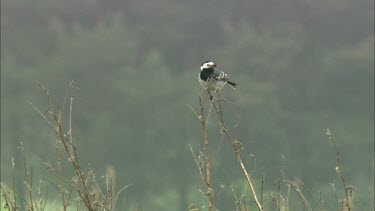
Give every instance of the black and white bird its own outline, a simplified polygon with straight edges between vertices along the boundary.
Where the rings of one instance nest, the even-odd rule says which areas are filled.
[[[227,84],[228,84],[234,89],[235,89],[237,84],[233,82],[229,81],[228,75],[222,71],[221,71],[217,69],[217,65],[211,61],[206,61],[204,62],[203,62],[200,68],[200,72],[198,77],[199,81],[199,82],[202,86],[202,87],[206,88],[210,91],[219,91]]]

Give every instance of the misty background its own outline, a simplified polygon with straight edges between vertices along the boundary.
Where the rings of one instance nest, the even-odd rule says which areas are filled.
[[[343,188],[336,172],[335,149],[325,134],[326,128],[330,128],[340,146],[347,183],[355,187],[354,206],[360,210],[373,209],[374,160],[374,2],[370,0],[290,0],[236,1],[214,0],[197,1],[165,0],[146,1],[94,0],[67,1],[53,0],[2,0],[1,6],[1,179],[10,178],[12,173],[11,159],[15,159],[19,188],[23,187],[20,145],[22,141],[37,181],[48,179],[48,173],[42,162],[54,159],[54,147],[50,140],[51,129],[29,103],[35,104],[42,111],[48,111],[46,99],[36,84],[36,79],[46,85],[56,103],[61,104],[66,86],[74,80],[73,136],[78,146],[79,158],[83,169],[93,168],[99,181],[110,167],[116,172],[116,188],[132,184],[120,197],[128,210],[186,210],[190,203],[205,204],[205,199],[200,191],[203,187],[197,168],[189,148],[189,143],[197,153],[203,145],[200,125],[188,105],[198,109],[198,99],[201,89],[197,79],[201,62],[212,60],[238,84],[236,91],[226,87],[222,94],[223,98],[233,103],[224,103],[226,120],[231,132],[245,147],[242,154],[259,190],[262,177],[265,191],[272,191],[276,180],[281,178],[281,170],[291,178],[300,178],[304,188],[310,190],[318,198],[320,190],[325,198],[327,210],[337,209],[331,183],[339,190]],[[212,162],[212,180],[216,206],[222,210],[234,210],[235,205],[230,185],[240,194],[246,186],[240,169],[226,140],[221,140],[217,119],[212,115],[209,126]],[[301,201],[291,205],[291,210],[302,210]]]

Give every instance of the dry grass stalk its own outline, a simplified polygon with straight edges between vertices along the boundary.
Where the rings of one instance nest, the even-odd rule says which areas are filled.
[[[242,171],[245,176],[248,183],[252,192],[258,210],[263,210],[263,208],[258,198],[249,173],[248,172],[242,160],[241,156],[241,152],[243,148],[243,146],[240,142],[233,138],[232,137],[227,128],[225,124],[221,105],[220,92],[216,92],[215,96],[212,96],[210,92],[208,90],[207,93],[210,97],[211,101],[211,106],[212,104],[214,108],[219,119],[219,121],[221,125],[221,132],[224,133],[227,139],[230,143],[231,144],[236,157],[240,165]],[[218,96],[219,99],[216,104],[215,100],[216,96]]]
[[[87,184],[83,175],[83,171],[80,166],[76,150],[76,145],[71,143],[66,137],[63,131],[62,123],[63,121],[63,111],[65,107],[67,97],[67,93],[65,94],[62,108],[58,114],[54,107],[49,93],[46,87],[41,83],[37,81],[38,86],[41,88],[47,98],[49,108],[49,112],[52,118],[52,121],[48,121],[49,124],[54,126],[54,129],[58,136],[60,141],[63,146],[64,151],[73,167],[75,171],[77,177],[80,183],[80,187],[78,186],[74,186],[77,193],[80,197],[89,211],[94,211],[94,207],[91,201],[90,196],[88,190]],[[63,202],[64,210],[66,210],[66,203],[64,193],[62,193]],[[67,88],[71,89],[72,81]],[[65,192],[62,188],[61,192]],[[60,181],[62,180],[60,177]],[[71,103],[72,105],[72,98]]]
[[[24,175],[24,180],[23,182],[26,187],[27,191],[27,199],[20,193],[16,191],[15,180],[15,164],[12,158],[13,174],[13,182],[12,186],[7,183],[2,181],[0,184],[2,193],[2,197],[4,201],[4,208],[16,211],[23,207],[18,206],[18,201],[22,201],[26,205],[25,209],[32,211],[44,211],[46,206],[47,199],[48,193],[48,186],[47,188],[47,192],[45,196],[41,193],[41,187],[39,187],[38,196],[39,194],[39,199],[37,200],[38,197],[35,196],[35,192],[33,184],[33,170],[32,166],[28,167],[28,163],[26,157],[24,147],[22,141],[20,146],[22,154],[22,158]],[[20,200],[16,201],[19,196]]]
[[[77,196],[74,201],[77,210],[87,210],[92,211],[97,210],[110,211],[115,210],[115,205],[121,192],[127,189],[130,185],[125,186],[118,191],[114,199],[115,169],[111,168],[107,171],[106,182],[106,190],[105,195],[95,179],[95,175],[91,169],[87,171],[83,171],[78,160],[76,145],[73,143],[72,124],[73,96],[69,98],[70,101],[68,111],[69,111],[68,128],[67,134],[63,129],[64,113],[67,107],[68,95],[69,90],[73,87],[71,82],[65,92],[62,105],[61,110],[57,111],[51,99],[51,97],[46,87],[41,82],[36,82],[47,98],[48,111],[44,113],[31,103],[34,109],[37,111],[53,130],[55,134],[50,135],[53,144],[55,148],[56,158],[56,169],[50,161],[45,162],[46,169],[58,180],[57,184],[47,181],[59,190],[62,206],[61,210],[66,211],[72,200],[72,192],[76,192]],[[39,197],[39,201],[35,194],[35,187],[33,187],[33,169],[27,167],[27,163],[26,156],[23,156],[23,162],[25,178],[24,183],[27,189],[27,199],[23,198],[23,195],[18,193],[15,188],[15,165],[12,158],[13,174],[13,186],[5,182],[1,181],[2,203],[10,210],[19,210],[18,201],[24,202],[27,206],[27,210],[32,211],[41,211],[45,210],[48,192],[48,185],[45,197],[43,197],[41,188],[38,189]],[[62,167],[65,159],[71,164],[75,174],[71,180],[67,180]],[[24,151],[23,146],[21,142],[22,153]],[[15,200],[18,198],[22,200]]]
[[[210,116],[212,108],[214,108],[219,119],[221,126],[221,133],[225,135],[231,145],[242,170],[249,185],[255,200],[257,208],[262,211],[263,209],[262,205],[258,198],[250,176],[243,162],[240,154],[243,148],[242,144],[231,136],[225,124],[221,107],[220,92],[216,92],[216,96],[212,96],[210,92],[205,88],[203,88],[199,98],[200,112],[198,113],[193,109],[192,110],[199,120],[201,124],[203,134],[205,149],[205,167],[206,173],[204,174],[203,168],[200,164],[194,153],[191,149],[196,163],[200,172],[202,179],[203,180],[207,190],[209,210],[213,210],[213,206],[212,202],[213,198],[211,189],[210,184],[210,166],[208,145],[207,126],[207,121]],[[208,98],[210,99],[210,103],[208,113],[206,116],[204,112],[206,104]],[[215,102],[215,98],[218,94],[219,98],[217,103]]]
[[[197,158],[194,153],[192,148],[190,145],[190,149],[193,155],[195,161],[198,167],[201,177],[206,189],[206,191],[205,195],[207,199],[208,205],[208,209],[209,211],[213,211],[214,210],[213,195],[213,190],[212,192],[210,177],[211,179],[210,170],[209,147],[209,142],[207,132],[207,122],[209,118],[211,109],[210,110],[206,117],[205,113],[205,109],[207,100],[207,95],[204,95],[204,89],[203,89],[199,97],[199,101],[200,109],[198,114],[192,107],[190,107],[194,113],[201,124],[203,136],[204,146],[204,160],[200,159],[200,157]]]
[[[344,188],[345,197],[343,201],[342,208],[340,209],[350,211],[352,208],[352,191],[355,189],[351,186],[348,186],[346,183],[343,172],[343,168],[342,161],[340,153],[339,147],[330,129],[326,129],[326,134],[331,141],[335,147],[336,151],[336,162],[337,166],[336,167],[336,171],[338,174],[341,180],[342,184]]]
[[[316,199],[315,198],[312,193],[308,190],[307,191],[307,192],[313,200],[317,206],[318,206],[321,211],[325,211],[325,207],[324,206],[321,191],[320,194],[320,201],[319,201]]]
[[[2,197],[4,201],[5,202],[0,204],[4,204],[4,208],[12,211],[17,209],[16,198],[15,190],[14,190],[12,186],[7,185],[5,182],[1,182],[0,185],[2,193]],[[13,197],[11,196],[13,195]],[[12,193],[13,191],[13,194]]]
[[[202,161],[200,157],[197,158],[197,157],[194,152],[190,144],[189,146],[191,151],[195,162],[197,166],[202,180],[207,192],[208,192],[209,188],[208,184],[207,186],[206,178],[204,172],[204,166]],[[204,194],[207,199],[208,203],[212,202],[211,201],[209,197],[211,196],[206,193]]]
[[[209,144],[207,132],[207,123],[205,119],[204,109],[207,98],[207,95],[204,100],[203,102],[202,99],[202,94],[199,98],[200,108],[200,120],[202,128],[203,136],[204,136],[205,160],[205,165],[206,163],[205,169],[206,171],[205,178],[208,200],[208,207],[209,211],[213,210],[213,193],[211,188],[210,175],[210,168],[209,149]]]

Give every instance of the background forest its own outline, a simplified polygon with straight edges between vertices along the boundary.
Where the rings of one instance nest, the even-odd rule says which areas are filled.
[[[26,155],[34,170],[36,184],[48,182],[49,175],[42,162],[55,159],[55,150],[50,138],[51,129],[29,103],[35,104],[41,111],[49,110],[45,97],[34,81],[39,80],[48,87],[54,102],[61,104],[66,86],[73,80],[74,90],[73,129],[82,168],[92,168],[100,181],[109,167],[116,173],[116,189],[131,184],[121,195],[121,203],[128,210],[186,210],[190,202],[203,206],[206,202],[200,191],[203,186],[188,144],[197,152],[202,145],[202,137],[200,125],[188,105],[197,108],[201,88],[197,80],[200,64],[208,59],[214,61],[239,84],[237,91],[226,87],[221,96],[235,104],[224,103],[226,116],[230,130],[244,145],[243,157],[258,189],[263,177],[265,193],[273,190],[275,181],[281,178],[281,170],[291,178],[299,178],[303,183],[304,191],[309,190],[316,197],[322,192],[327,210],[336,210],[336,204],[332,183],[338,189],[342,188],[336,170],[335,150],[325,133],[326,128],[330,128],[340,147],[347,182],[355,187],[354,206],[359,210],[373,210],[374,203],[374,2],[370,0],[286,0],[244,1],[208,0],[204,1],[160,0],[149,1],[93,0],[2,0],[1,5],[1,178],[8,181],[12,176],[12,159],[14,160],[18,189],[24,190],[20,144],[24,145]],[[214,116],[209,124],[212,161],[212,182],[217,207],[221,210],[235,210],[232,188],[240,195],[246,184],[227,141],[222,141]],[[52,186],[48,204],[50,211],[59,207]],[[290,203],[291,210],[302,210],[302,202]],[[338,197],[342,199],[342,192],[338,192]],[[66,162],[63,167],[70,171]],[[281,189],[287,189],[283,183]]]

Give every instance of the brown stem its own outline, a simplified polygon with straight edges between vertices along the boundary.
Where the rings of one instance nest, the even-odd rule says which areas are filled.
[[[80,195],[82,199],[89,211],[93,211],[94,209],[91,203],[87,189],[86,184],[84,180],[82,171],[79,164],[77,156],[76,149],[75,145],[73,143],[72,146],[73,150],[69,150],[68,143],[67,139],[65,137],[60,120],[54,108],[51,98],[47,89],[42,83],[38,82],[37,83],[41,88],[44,92],[47,98],[49,107],[49,110],[51,113],[52,118],[56,128],[55,130],[59,137],[63,145],[64,150],[72,164],[76,174],[81,184],[83,193],[84,194]]]
[[[211,189],[210,176],[210,169],[209,150],[209,143],[208,139],[206,123],[204,114],[204,110],[205,104],[207,98],[207,94],[203,103],[202,101],[202,94],[199,98],[200,108],[200,120],[202,128],[203,136],[204,140],[205,152],[205,168],[206,172],[205,176],[205,180],[207,192],[208,202],[208,208],[210,211],[213,210],[213,198]]]
[[[344,204],[347,208],[348,211],[352,210],[351,209],[351,205],[350,201],[351,201],[348,191],[349,188],[348,187],[346,184],[345,179],[343,173],[343,167],[341,158],[340,153],[339,147],[333,135],[329,129],[326,130],[326,135],[327,135],[334,145],[336,149],[336,160],[337,166],[336,170],[339,175],[340,178],[343,186],[344,188],[345,196],[345,200]]]
[[[32,211],[34,211],[34,206],[33,193],[32,191],[33,185],[32,181],[33,173],[32,167],[30,167],[30,174],[27,167],[26,158],[26,157],[27,156],[23,155],[23,161],[25,177],[25,183],[27,187],[29,196],[30,203],[29,204],[29,209]],[[24,150],[22,142],[21,143],[21,148],[24,154]]]
[[[60,192],[62,200],[63,208],[64,211],[66,211],[67,207],[67,205],[65,197],[64,177],[63,174],[61,162],[62,161],[61,154],[61,153],[58,146],[57,140],[54,141],[54,142],[56,153],[57,166],[58,174],[57,174],[60,184]]]
[[[250,187],[256,203],[258,210],[263,210],[263,208],[260,202],[259,201],[250,176],[247,171],[245,166],[242,161],[240,153],[240,150],[236,149],[238,148],[236,141],[232,138],[225,125],[223,114],[221,106],[220,96],[220,92],[216,92],[219,96],[218,107],[216,104],[213,97],[209,91],[208,94],[209,94],[211,99],[212,99],[211,102],[213,105],[219,118],[222,128],[223,133],[225,134],[228,140],[231,144],[234,151],[237,159],[240,164],[242,170]]]

